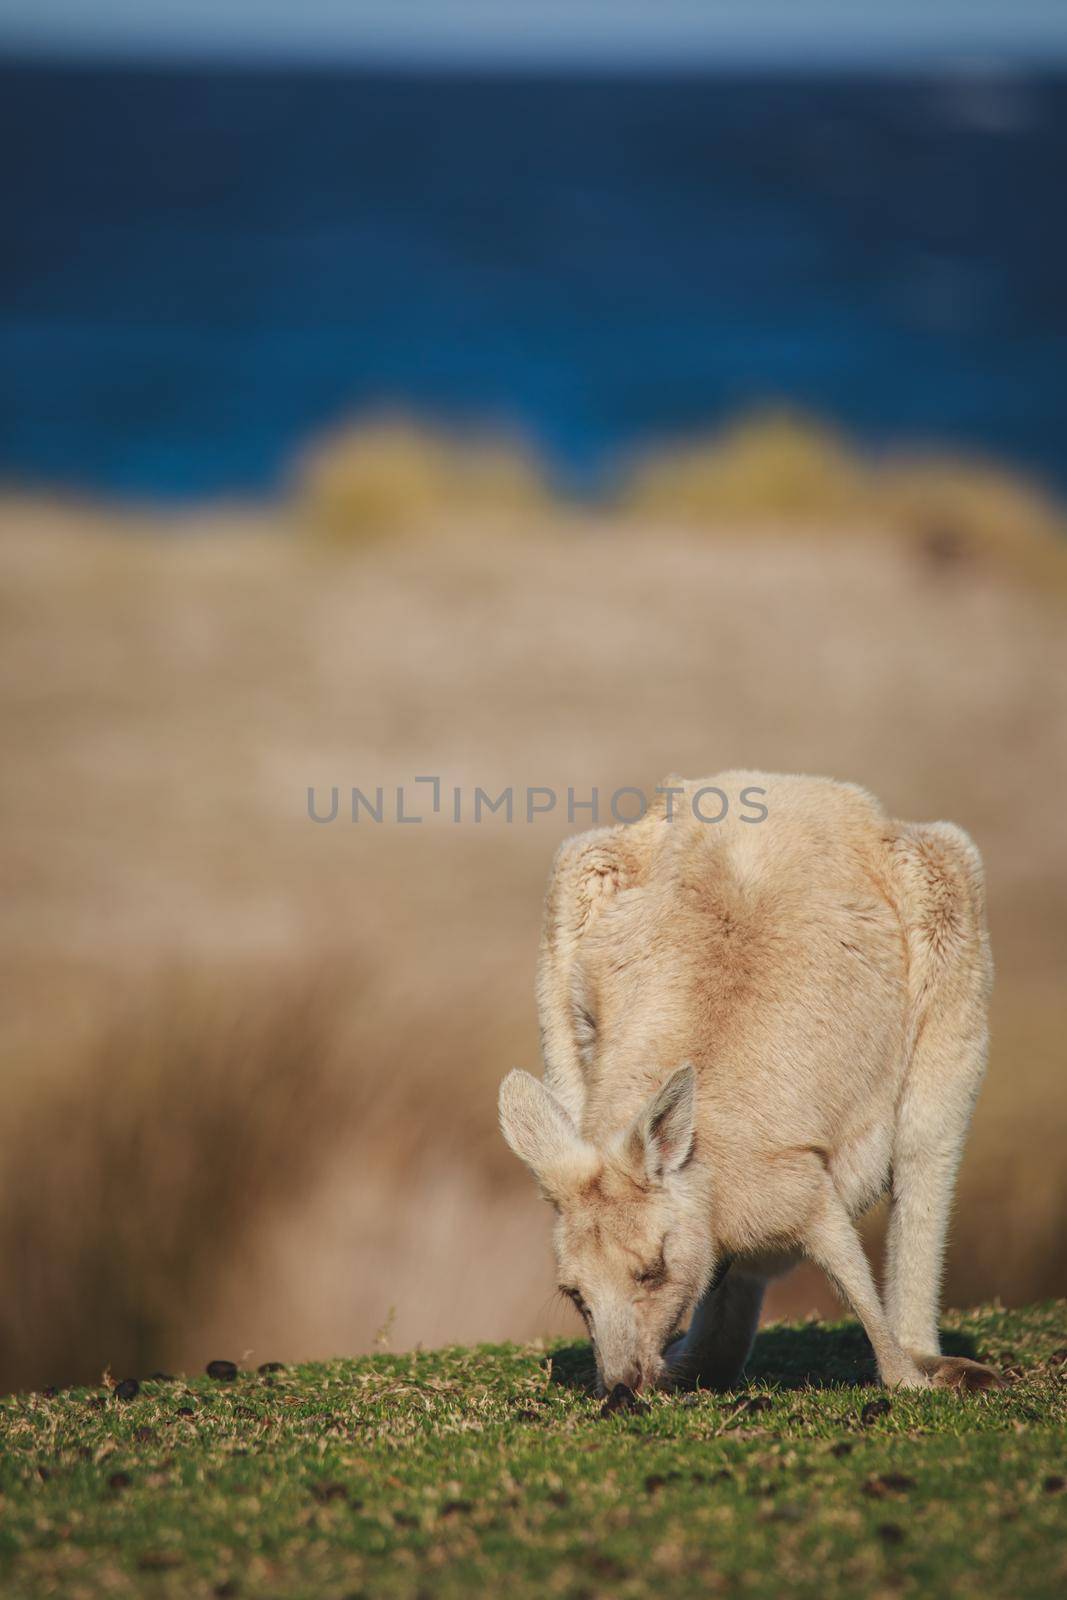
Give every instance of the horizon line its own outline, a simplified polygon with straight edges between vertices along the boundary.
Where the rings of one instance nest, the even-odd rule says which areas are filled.
[[[564,51],[495,48],[471,49],[448,45],[414,49],[308,46],[303,48],[243,42],[230,47],[216,43],[175,47],[161,42],[62,41],[6,35],[0,30],[0,66],[47,65],[183,69],[361,71],[399,73],[469,73],[652,76],[668,74],[690,76],[765,72],[785,76],[820,72],[894,76],[935,72],[977,76],[1019,73],[1055,76],[1067,69],[1067,39],[1050,44],[980,49],[960,44],[910,46],[906,43],[876,49],[861,44],[830,49],[786,41],[774,47],[640,52],[628,50]]]

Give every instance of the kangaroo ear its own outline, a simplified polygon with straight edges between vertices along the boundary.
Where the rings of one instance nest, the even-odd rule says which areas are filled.
[[[546,1189],[551,1192],[568,1169],[584,1166],[586,1156],[593,1154],[579,1135],[569,1115],[543,1083],[525,1071],[513,1070],[502,1082],[499,1095],[499,1115],[501,1128],[508,1145],[530,1167]]]
[[[688,1062],[671,1075],[638,1116],[632,1125],[627,1141],[628,1153],[632,1162],[648,1181],[658,1181],[681,1168],[691,1154],[695,1132],[695,1100],[696,1078],[692,1065]]]

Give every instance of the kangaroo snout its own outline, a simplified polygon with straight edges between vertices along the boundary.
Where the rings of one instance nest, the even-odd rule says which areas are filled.
[[[605,1392],[609,1394],[620,1386],[629,1389],[635,1393],[639,1393],[645,1385],[645,1377],[642,1369],[638,1364],[633,1363],[605,1373],[602,1381]]]
[[[621,1385],[637,1394],[656,1390],[665,1370],[664,1361],[653,1358],[645,1360],[639,1358],[604,1367],[602,1382],[603,1390],[608,1394]]]

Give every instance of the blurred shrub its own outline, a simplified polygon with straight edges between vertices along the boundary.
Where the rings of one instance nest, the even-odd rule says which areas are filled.
[[[288,1199],[312,1177],[348,1123],[334,1040],[335,1005],[317,982],[291,975],[249,982],[169,978],[156,982],[137,1002],[120,1004],[114,1017],[86,1041],[71,1040],[70,1059],[23,1105],[5,1108],[0,1247],[5,1294],[0,1302],[0,1387],[95,1382],[108,1362],[122,1375],[141,1375],[165,1362],[217,1289],[219,1273],[239,1258],[264,1210]]]
[[[1061,507],[1022,477],[980,461],[938,456],[868,460],[823,425],[786,412],[772,412],[743,420],[710,439],[651,453],[638,461],[622,482],[618,504],[625,514],[664,525],[691,525],[726,535],[758,529],[856,535],[865,531],[909,539],[929,565],[942,569],[966,562],[994,565],[1056,588],[1067,584],[1067,517]]]
[[[906,538],[933,568],[947,568],[962,562],[992,563],[1055,587],[1067,583],[1067,521],[1061,508],[1025,479],[986,463],[937,456],[870,460],[829,427],[796,413],[779,409],[743,418],[710,437],[646,452],[622,473],[612,509],[648,528],[692,527],[724,536],[762,532],[855,536],[872,533]],[[457,524],[520,528],[561,509],[539,464],[531,454],[510,441],[435,431],[403,419],[388,418],[345,426],[309,447],[298,466],[293,507],[299,527],[328,542],[359,544],[426,526],[453,531]]]
[[[550,505],[551,495],[538,462],[519,445],[500,439],[438,433],[402,419],[384,419],[345,426],[309,448],[298,467],[294,508],[302,524],[313,533],[340,541],[360,541],[408,530],[437,518],[459,514],[519,520]]]
[[[620,508],[637,516],[702,523],[738,523],[799,520],[809,525],[812,520],[839,517],[862,504],[865,488],[863,469],[836,434],[824,426],[787,412],[772,412],[742,420],[709,439],[652,452],[637,462],[621,484]]]
[[[1037,581],[1061,584],[1067,579],[1067,521],[1062,510],[1025,479],[981,462],[933,457],[891,461],[873,475],[872,496],[882,519],[894,529],[915,540],[923,554],[936,565],[949,566],[961,561],[980,561],[1005,566]]]

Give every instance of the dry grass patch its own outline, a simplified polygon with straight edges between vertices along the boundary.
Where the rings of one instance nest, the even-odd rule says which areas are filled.
[[[89,1381],[109,1362],[134,1372],[164,1362],[219,1289],[219,1278],[243,1251],[265,1212],[295,1199],[344,1129],[348,1098],[338,1057],[338,1003],[323,984],[306,974],[261,972],[253,978],[222,972],[215,976],[170,974],[117,1001],[113,1013],[84,1036],[75,1032],[44,1078],[6,1108],[0,1245],[5,1281],[18,1289],[0,1299],[0,1385]]]

